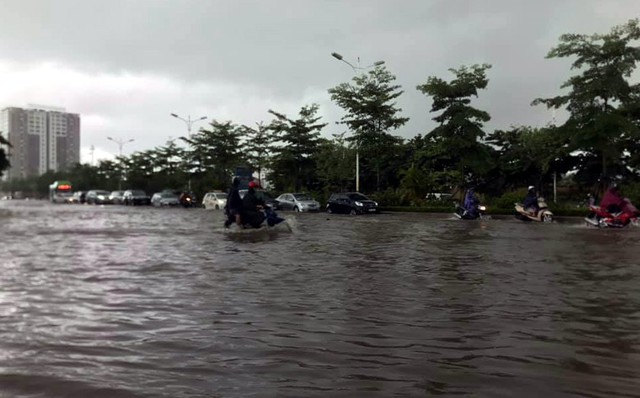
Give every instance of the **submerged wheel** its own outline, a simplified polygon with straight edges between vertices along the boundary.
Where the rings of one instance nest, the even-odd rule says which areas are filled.
[[[546,214],[543,214],[542,221],[545,223],[551,223],[553,220],[553,215],[548,213],[544,213]]]
[[[330,207],[328,207],[327,206],[326,211],[328,214],[332,214],[333,213]]]
[[[301,211],[299,207],[297,206],[295,206],[294,209],[295,212],[300,212]]]
[[[349,214],[353,216],[353,215],[357,215],[357,211],[355,209],[351,209]]]

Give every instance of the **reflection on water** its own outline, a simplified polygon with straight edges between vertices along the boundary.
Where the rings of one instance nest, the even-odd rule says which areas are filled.
[[[432,395],[629,397],[640,392],[640,307],[638,249],[639,228],[617,231],[588,229],[577,223],[526,224],[510,218],[467,223],[444,215],[388,214],[360,217],[319,214],[287,214],[293,230],[234,233],[223,229],[221,213],[199,209],[168,209],[50,205],[45,202],[0,202],[0,264],[0,397],[53,397],[368,396],[425,396]]]

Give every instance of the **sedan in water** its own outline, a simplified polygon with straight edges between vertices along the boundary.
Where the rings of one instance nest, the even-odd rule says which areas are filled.
[[[284,193],[276,198],[280,209],[285,210],[293,210],[297,212],[312,212],[319,211],[321,205],[309,195],[302,193]]]
[[[179,195],[174,192],[168,191],[164,191],[160,192],[154,194],[151,199],[151,204],[156,207],[175,206],[180,206],[180,200]]]
[[[328,213],[339,213],[355,215],[360,214],[378,213],[378,203],[368,198],[364,195],[358,192],[349,192],[345,193],[332,194],[327,204],[326,209]]]
[[[123,195],[123,205],[149,205],[151,202],[149,197],[144,191],[140,190],[126,190]]]
[[[206,193],[203,199],[202,204],[206,209],[222,209],[226,206],[227,200],[227,194],[223,192],[216,191]]]
[[[104,190],[89,190],[86,195],[86,204],[110,204],[112,203],[109,197],[111,192]]]

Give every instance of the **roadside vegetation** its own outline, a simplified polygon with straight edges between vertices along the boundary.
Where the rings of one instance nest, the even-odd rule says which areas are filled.
[[[355,190],[355,156],[360,158],[360,191],[373,197],[384,207],[400,209],[451,209],[451,201],[426,200],[429,193],[452,193],[458,200],[466,187],[473,186],[490,209],[512,209],[514,202],[522,199],[527,186],[533,185],[552,203],[554,179],[557,185],[556,211],[570,213],[583,206],[588,192],[600,197],[605,185],[603,178],[621,178],[623,193],[640,204],[640,85],[632,79],[640,56],[640,25],[637,19],[615,27],[609,33],[588,35],[565,34],[546,58],[568,58],[574,63],[556,97],[533,99],[532,105],[565,110],[569,117],[562,123],[538,128],[516,125],[506,130],[486,131],[484,125],[492,118],[489,113],[474,106],[473,100],[491,88],[487,73],[492,66],[487,64],[464,66],[452,69],[447,76],[431,76],[415,88],[425,95],[425,105],[438,127],[406,140],[395,133],[408,121],[395,101],[405,92],[385,65],[380,65],[328,90],[332,100],[344,110],[344,116],[337,126],[328,126],[318,115],[318,104],[303,105],[297,115],[287,115],[275,110],[269,110],[274,120],[250,126],[215,120],[181,143],[170,141],[162,146],[92,165],[80,164],[67,171],[4,184],[3,190],[46,193],[48,185],[56,179],[71,180],[77,190],[100,188],[115,190],[122,179],[122,187],[133,187],[153,192],[166,188],[184,188],[190,177],[193,189],[201,198],[205,191],[227,188],[235,166],[248,165],[257,171],[266,171],[274,192],[307,191],[322,201],[335,191]],[[4,152],[0,148],[0,172],[8,166]]]

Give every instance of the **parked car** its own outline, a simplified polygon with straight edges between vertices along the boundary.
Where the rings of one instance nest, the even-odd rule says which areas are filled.
[[[112,203],[115,204],[123,204],[123,197],[124,191],[112,191],[109,197]]]
[[[86,195],[86,204],[111,204],[109,197],[111,192],[104,190],[89,190]]]
[[[227,200],[227,194],[223,192],[219,191],[213,191],[205,194],[203,198],[202,205],[207,209],[222,209],[226,206]]]
[[[144,191],[140,190],[126,190],[123,195],[123,205],[149,205],[151,202],[149,197]]]
[[[299,212],[312,212],[317,211],[321,208],[319,202],[315,201],[310,195],[303,193],[284,193],[276,198],[276,202],[277,201],[281,210],[293,210]]]
[[[174,192],[170,191],[159,192],[154,194],[151,199],[151,204],[156,207],[173,206],[179,206],[180,202],[179,195]]]
[[[87,192],[85,191],[75,191],[70,199],[70,203],[83,204],[86,202],[86,196]]]
[[[349,192],[345,193],[340,193],[332,194],[328,201],[326,208],[328,213],[340,213],[356,215],[357,214],[378,213],[378,203],[368,198],[364,195],[358,192]]]
[[[260,189],[256,189],[256,195],[264,200],[265,204],[275,210],[279,210],[280,209],[278,201],[273,198],[269,193],[265,191]],[[246,189],[242,189],[238,191],[241,198],[245,197],[244,196],[248,190]]]

